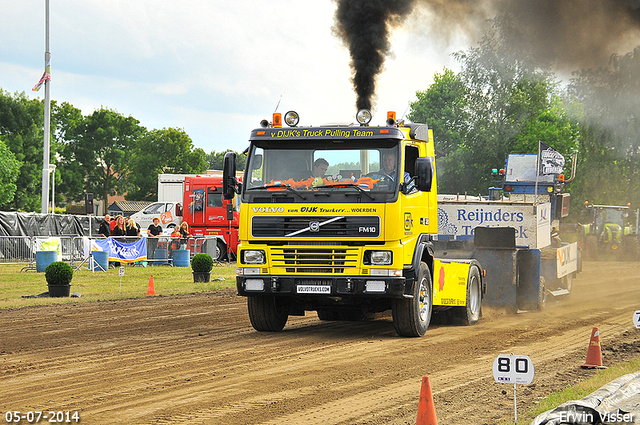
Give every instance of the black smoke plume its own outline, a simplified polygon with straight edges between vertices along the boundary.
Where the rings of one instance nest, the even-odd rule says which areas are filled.
[[[352,80],[357,96],[357,107],[370,109],[375,98],[375,77],[382,71],[385,58],[390,50],[389,34],[391,29],[402,22],[415,10],[421,18],[411,19],[410,24],[416,33],[427,33],[433,40],[433,46],[443,46],[454,35],[465,34],[474,44],[491,25],[502,20],[509,31],[502,33],[503,43],[510,46],[514,52],[525,51],[542,66],[551,66],[560,71],[572,71],[582,68],[606,67],[610,57],[615,53],[622,54],[640,44],[640,0],[335,0],[337,4],[333,31],[349,49],[353,74]]]
[[[335,16],[334,34],[341,38],[350,51],[353,74],[352,80],[357,97],[356,105],[358,109],[371,109],[375,91],[376,76],[382,71],[384,60],[390,49],[389,36],[390,28],[400,23],[412,10],[414,0],[337,0],[337,8]]]
[[[516,50],[529,52],[539,63],[553,65],[557,70],[571,71],[581,68],[604,67],[612,54],[628,52],[640,43],[640,0],[419,0],[420,8],[428,11],[438,24],[432,28],[440,29],[440,34],[431,31],[432,36],[446,36],[450,30],[462,31],[477,41],[489,24],[490,19],[507,21],[502,26],[511,29],[508,33],[502,34],[504,42]]]

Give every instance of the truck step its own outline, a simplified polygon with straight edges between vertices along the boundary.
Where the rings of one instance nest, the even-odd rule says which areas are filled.
[[[560,290],[551,291],[553,290],[548,290],[548,294],[549,293],[555,297],[566,295],[570,295],[570,291],[566,289],[558,289]]]

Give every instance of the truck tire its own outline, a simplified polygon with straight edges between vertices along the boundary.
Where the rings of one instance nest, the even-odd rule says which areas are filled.
[[[573,273],[571,273],[567,275],[562,277],[562,281],[563,289],[565,289],[570,293],[565,296],[569,297],[571,293],[573,284]]]
[[[538,296],[537,310],[543,310],[546,306],[546,281],[545,279],[542,275],[540,278],[540,284]]]
[[[216,241],[216,245],[215,252],[216,256],[215,260],[219,262],[220,262],[226,259],[227,252],[226,251],[226,244],[219,239]]]
[[[249,296],[247,300],[250,321],[254,329],[258,331],[271,332],[281,331],[284,327],[288,319],[288,313],[285,306],[278,302],[274,296]]]
[[[432,282],[430,273],[427,264],[421,261],[417,278],[414,283],[412,298],[394,299],[392,305],[392,313],[394,326],[399,336],[414,337],[424,336],[429,326],[433,308],[432,301]]]
[[[479,320],[481,316],[481,309],[482,295],[480,275],[477,267],[470,267],[467,285],[466,306],[462,307],[455,307],[453,313],[455,317],[455,322],[467,326],[476,324]]]
[[[598,256],[598,241],[596,236],[590,234],[586,236],[586,258],[589,260],[596,260]]]

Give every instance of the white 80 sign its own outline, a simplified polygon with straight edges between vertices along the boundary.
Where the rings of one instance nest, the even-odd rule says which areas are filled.
[[[510,354],[512,355],[500,354],[495,360],[493,364],[493,372],[494,378],[498,383],[530,384],[533,380],[534,374],[534,369],[533,364],[528,356],[516,355]]]

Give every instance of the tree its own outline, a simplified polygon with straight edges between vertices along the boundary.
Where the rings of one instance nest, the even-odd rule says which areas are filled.
[[[0,136],[0,205],[8,203],[13,199],[17,188],[16,183],[22,163],[16,160],[14,155],[2,140]]]
[[[509,31],[502,25],[510,25],[508,21],[496,19],[494,23],[494,31],[487,33],[477,47],[455,54],[456,59],[461,63],[461,72],[457,75],[448,70],[436,76],[434,84],[425,92],[417,94],[418,100],[411,105],[410,119],[423,119],[435,130],[436,148],[446,155],[437,161],[438,185],[441,192],[458,193],[486,193],[491,183],[491,169],[502,167],[509,153],[537,153],[537,139],[545,141],[565,155],[576,150],[579,131],[569,121],[558,98],[557,83],[552,73],[533,64],[525,51],[518,57],[505,43],[504,33]],[[445,136],[439,137],[438,130]]]
[[[127,187],[126,178],[129,172],[129,160],[138,138],[147,130],[139,125],[139,121],[130,116],[126,117],[113,110],[101,108],[83,119],[67,136],[70,140],[67,161],[77,161],[81,173],[85,176],[84,185],[84,191],[93,192],[96,199],[107,201],[109,195],[124,193]],[[136,172],[147,172],[144,168]]]
[[[235,152],[228,148],[227,150],[220,152],[213,151],[205,157],[208,164],[208,168],[212,170],[223,170],[224,157],[227,152]],[[247,155],[240,153],[236,153],[236,170],[240,171],[244,170],[246,166]]]
[[[577,183],[576,191],[581,198],[595,203],[623,205],[629,202],[636,208],[640,206],[640,46],[625,55],[612,55],[607,67],[595,69],[583,69],[575,73],[568,88],[568,96],[571,100],[579,102],[583,105],[584,113],[580,120],[583,137],[581,144],[578,172],[580,179]]]
[[[147,132],[141,137],[133,150],[127,188],[128,188],[126,199],[131,200],[143,200],[150,201],[157,200],[158,174],[165,173],[186,174],[203,173],[207,168],[205,158],[205,153],[201,148],[194,149],[191,138],[182,129],[166,128],[161,130],[154,130]]]
[[[465,174],[457,165],[461,164],[461,154],[465,146],[464,142],[468,131],[469,116],[467,95],[467,89],[458,75],[451,70],[445,68],[442,74],[435,73],[434,82],[426,91],[416,92],[418,101],[411,103],[411,111],[407,116],[413,122],[425,123],[433,130],[436,148],[439,152],[437,162],[439,190],[445,193],[455,193],[468,188],[471,182],[464,179]]]
[[[0,208],[7,210],[20,210],[31,211],[40,210],[41,204],[41,186],[42,178],[44,106],[41,100],[28,100],[24,92],[11,95],[0,88],[0,135],[8,148],[22,165],[15,183],[16,187],[14,198],[0,204]]]
[[[55,175],[56,194],[55,199],[58,203],[64,203],[74,201],[82,201],[84,197],[86,173],[79,162],[75,160],[76,156],[73,151],[77,145],[68,142],[84,119],[80,110],[65,102],[59,105],[55,101],[51,101],[51,123],[53,130],[52,148],[54,151],[51,162],[57,165],[56,172],[51,176]]]

